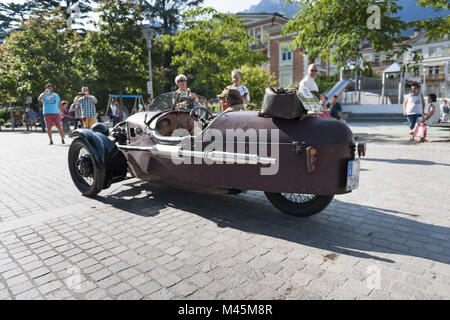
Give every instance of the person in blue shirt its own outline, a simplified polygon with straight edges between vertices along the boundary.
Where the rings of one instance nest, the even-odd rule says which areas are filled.
[[[53,145],[52,136],[52,127],[54,123],[61,137],[62,144],[65,144],[64,137],[64,133],[61,122],[60,111],[62,107],[61,100],[58,94],[54,93],[52,84],[48,83],[44,92],[42,92],[38,99],[38,101],[43,103],[43,112],[46,125],[47,131],[50,141],[49,145]]]
[[[336,119],[341,120],[343,112],[342,106],[337,102],[338,96],[336,95],[334,95],[331,100],[331,102],[328,102],[326,105],[329,111],[331,106],[330,116]]]

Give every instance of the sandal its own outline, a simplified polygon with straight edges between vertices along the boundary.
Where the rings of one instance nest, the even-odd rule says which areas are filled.
[[[414,133],[410,133],[410,141],[414,140]]]

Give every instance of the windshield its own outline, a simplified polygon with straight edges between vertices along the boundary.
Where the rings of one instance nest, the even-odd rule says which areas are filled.
[[[187,96],[182,96],[176,91],[169,92],[159,95],[153,99],[153,102],[149,108],[149,111],[164,111],[173,109],[178,110],[190,110],[197,106],[207,107],[207,99],[201,96],[196,94],[191,97]]]

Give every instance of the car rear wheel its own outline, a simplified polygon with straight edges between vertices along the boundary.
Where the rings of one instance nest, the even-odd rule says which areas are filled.
[[[309,194],[287,193],[276,193],[264,192],[269,201],[278,209],[284,213],[295,216],[300,217],[305,217],[313,215],[318,213],[324,210],[329,204],[333,200],[334,195],[317,195]]]
[[[98,183],[101,178],[100,170],[94,165],[93,157],[89,148],[81,139],[75,139],[72,143],[69,149],[68,157],[69,169],[73,182],[83,195],[92,197],[98,194],[103,189],[98,186],[102,184]]]

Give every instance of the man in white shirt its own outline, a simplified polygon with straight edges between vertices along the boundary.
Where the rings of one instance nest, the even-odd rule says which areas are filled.
[[[304,79],[303,78],[299,84],[299,90],[300,90],[305,87],[313,94],[319,98],[319,90],[317,85],[315,81],[318,71],[316,64],[313,63],[309,65],[307,72],[307,74]]]

